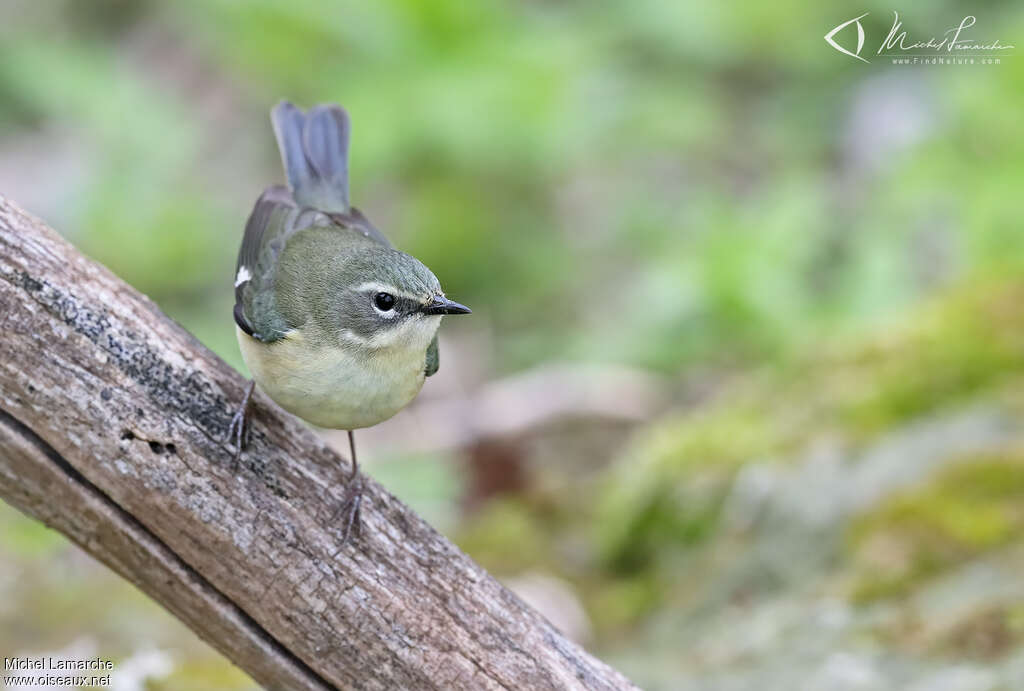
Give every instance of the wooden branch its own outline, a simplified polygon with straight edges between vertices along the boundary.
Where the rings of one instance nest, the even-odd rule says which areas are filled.
[[[282,689],[564,689],[634,689],[625,678],[577,647],[376,483],[367,480],[364,537],[342,547],[335,514],[341,504],[348,462],[260,394],[254,398],[253,438],[236,472],[224,437],[233,408],[242,396],[244,380],[146,299],[100,266],[84,258],[50,229],[0,196],[0,497],[62,532],[150,595],[267,688]]]

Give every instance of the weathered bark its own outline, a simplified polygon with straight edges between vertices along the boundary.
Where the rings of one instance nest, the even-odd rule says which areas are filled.
[[[152,302],[73,249],[54,232],[0,196],[0,497],[62,532],[148,593],[266,687],[286,689],[634,688],[623,677],[573,644],[376,483],[367,480],[364,537],[340,547],[341,528],[333,519],[342,501],[348,462],[326,447],[313,433],[256,393],[252,440],[236,472],[224,434],[244,386],[242,378],[157,309]]]

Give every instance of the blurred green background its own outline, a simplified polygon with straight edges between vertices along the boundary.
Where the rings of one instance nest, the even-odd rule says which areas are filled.
[[[828,47],[821,36],[863,11],[869,56],[900,12],[908,33],[926,40],[975,13],[974,38],[1024,44],[1024,8],[1018,3],[933,2],[929,8],[801,3],[535,2],[386,0],[360,4],[272,1],[4,0],[0,44],[0,191],[43,218],[83,250],[144,292],[232,365],[242,368],[231,318],[231,278],[244,220],[263,186],[283,180],[266,113],[277,100],[343,103],[354,120],[352,198],[398,246],[422,259],[475,315],[443,325],[440,371],[410,410],[360,436],[369,471],[571,635],[649,689],[931,689],[1024,689],[1024,211],[1024,51],[1009,51],[999,65],[865,65]],[[137,592],[56,535],[3,505],[0,509],[0,647],[4,654],[91,650],[137,670],[131,689],[249,689],[253,683]]]

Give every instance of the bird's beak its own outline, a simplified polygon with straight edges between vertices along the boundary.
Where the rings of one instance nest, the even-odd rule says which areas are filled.
[[[422,309],[423,313],[431,315],[444,315],[467,314],[471,313],[470,308],[441,296],[435,296],[432,302],[426,305]]]

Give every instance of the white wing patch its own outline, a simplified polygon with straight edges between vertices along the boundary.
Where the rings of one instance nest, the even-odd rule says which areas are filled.
[[[246,266],[240,267],[234,283],[234,287],[237,287],[244,283],[252,279],[251,273]]]

